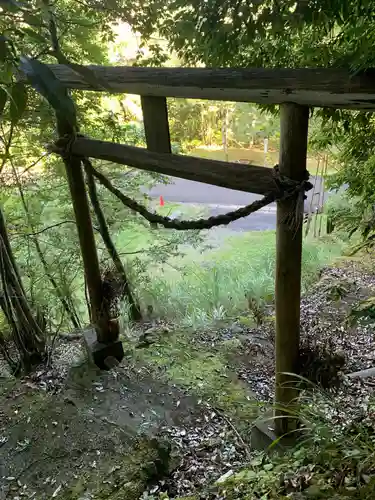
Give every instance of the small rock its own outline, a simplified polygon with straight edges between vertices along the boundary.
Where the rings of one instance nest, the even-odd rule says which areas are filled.
[[[234,471],[231,469],[228,471],[219,478],[216,482],[216,484],[220,484],[223,483],[230,477],[234,474]]]

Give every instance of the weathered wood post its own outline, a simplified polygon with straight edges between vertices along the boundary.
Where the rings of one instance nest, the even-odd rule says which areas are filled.
[[[169,127],[168,118],[167,102],[165,97],[145,96],[141,96],[141,101],[146,139],[147,147],[150,151],[162,153],[171,153],[171,148]]]
[[[141,101],[146,139],[147,149],[153,152],[162,153],[171,153],[170,133],[169,129],[168,114],[167,101],[165,97],[145,96],[141,96]],[[151,224],[151,229],[157,229],[157,224]]]
[[[298,373],[300,322],[301,271],[303,203],[298,209],[300,213],[296,213],[296,197],[277,202],[276,259],[276,279],[275,288],[276,310],[276,395],[275,426],[278,436],[296,428],[296,420],[290,417],[290,413],[281,407],[288,407],[292,412],[298,393],[296,386],[296,381],[284,373]],[[280,143],[279,166],[281,174],[295,180],[303,180],[306,168],[307,141],[309,108],[304,106],[290,103],[280,105]],[[287,224],[287,219],[293,212],[297,218],[299,224],[292,228]]]
[[[108,333],[108,316],[103,301],[103,290],[98,258],[92,222],[86,190],[83,174],[81,158],[73,155],[63,157],[64,164],[74,212],[84,269],[84,274],[87,284],[90,306],[90,319],[96,326],[97,337],[98,341],[103,342],[110,341],[107,337]],[[69,136],[73,134],[74,130],[69,123],[57,117],[58,132],[60,137]]]
[[[92,222],[82,167],[82,159],[77,155],[63,155],[63,159],[74,212],[84,269],[84,274],[87,284],[90,306],[90,320],[93,324],[94,328],[85,329],[83,335],[89,357],[100,369],[107,369],[114,365],[113,360],[117,363],[121,361],[124,355],[122,343],[118,339],[118,329],[113,327],[110,321],[108,305],[106,304],[103,292],[103,287]],[[74,137],[75,127],[56,113],[58,133],[61,138],[67,137]]]
[[[101,369],[109,369],[122,360],[124,355],[122,343],[118,337],[118,324],[114,325],[110,320],[108,307],[104,299],[102,282],[91,217],[81,163],[81,159],[75,156],[64,159],[68,183],[71,195],[84,267],[84,272],[89,294],[90,306],[90,319],[95,328],[86,329],[83,334],[89,358]]]

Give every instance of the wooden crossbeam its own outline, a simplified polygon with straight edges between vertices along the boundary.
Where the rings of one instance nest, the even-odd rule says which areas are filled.
[[[272,169],[259,166],[240,164],[165,153],[152,152],[146,149],[108,142],[80,137],[70,146],[73,154],[110,161],[145,170],[219,186],[226,188],[259,194],[271,193],[277,189],[274,179]]]
[[[367,70],[365,74],[351,75],[349,71],[343,69],[321,68],[313,69],[303,68],[299,69],[219,68],[165,68],[86,66],[93,71],[97,79],[91,78],[91,83],[81,75],[65,65],[49,65],[54,73],[68,88],[75,89],[106,91],[155,96],[192,98],[277,104],[290,102],[310,106],[371,110],[375,110],[375,70]]]

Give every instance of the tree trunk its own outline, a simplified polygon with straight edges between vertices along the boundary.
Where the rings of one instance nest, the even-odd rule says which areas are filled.
[[[19,368],[19,363],[13,360],[13,359],[9,352],[7,344],[5,340],[2,332],[0,332],[0,354],[1,354],[8,365],[10,370],[12,374],[16,376],[18,374]]]
[[[6,227],[6,223],[3,211],[1,206],[0,208],[0,235],[2,236],[3,240],[6,250],[10,259],[13,270],[17,277],[18,282],[21,288],[24,295],[25,295],[25,291],[22,282],[18,267],[15,261],[13,251],[12,251],[8,234]]]
[[[25,295],[18,270],[15,267],[15,260],[11,248],[6,228],[4,217],[0,206],[0,271],[3,293],[2,299],[0,304],[12,329],[14,340],[20,353],[21,361],[25,371],[29,371],[33,365],[42,361],[45,354],[45,333],[40,328],[35,319]]]

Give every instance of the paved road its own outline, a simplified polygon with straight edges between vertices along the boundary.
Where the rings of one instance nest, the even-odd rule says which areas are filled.
[[[216,186],[178,178],[170,177],[172,183],[167,185],[161,184],[154,187],[148,194],[156,197],[162,195],[166,201],[188,203],[193,203],[210,205],[235,206],[244,206],[261,197],[260,195],[227,189]],[[320,191],[322,187],[322,180],[319,176],[316,180],[316,185],[313,203],[313,209],[314,211],[318,203]],[[305,212],[307,212],[310,206],[312,190],[307,193],[307,198],[305,204]],[[309,178],[313,184],[315,181],[315,177]]]
[[[163,196],[166,202],[177,202],[208,207],[211,216],[227,212],[248,204],[262,197],[255,194],[232,190],[211,185],[188,180],[171,177],[172,183],[167,185],[156,185],[149,193],[150,196],[155,197]],[[234,231],[245,231],[275,229],[276,223],[276,204],[271,204],[265,208],[247,217],[230,224],[228,228]],[[322,187],[322,180],[319,176],[316,180],[316,185],[312,208],[314,211],[318,204],[320,190]],[[305,213],[309,212],[312,194],[312,190],[307,193],[307,198],[305,202]],[[315,183],[315,177],[310,177],[311,182]]]

